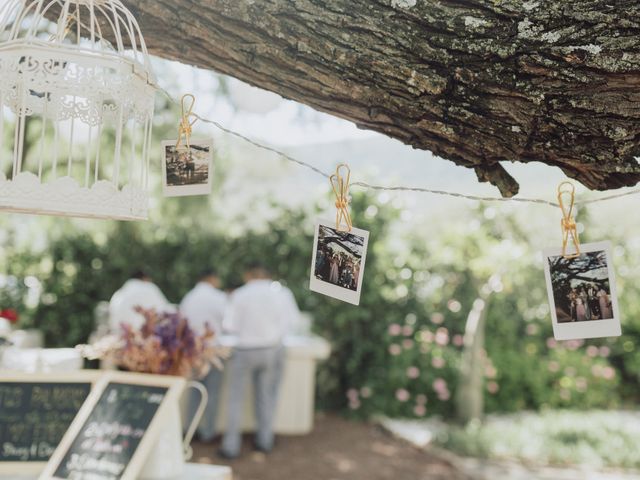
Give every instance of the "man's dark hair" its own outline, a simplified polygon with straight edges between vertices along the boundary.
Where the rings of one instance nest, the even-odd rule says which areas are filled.
[[[246,272],[261,272],[270,275],[271,273],[270,269],[264,264],[263,263],[258,261],[254,261],[247,264],[244,270]]]
[[[137,269],[132,272],[130,276],[131,279],[134,279],[143,280],[151,277],[142,269]]]
[[[204,280],[210,277],[219,277],[218,271],[213,268],[206,268],[200,272],[199,279],[200,280]]]

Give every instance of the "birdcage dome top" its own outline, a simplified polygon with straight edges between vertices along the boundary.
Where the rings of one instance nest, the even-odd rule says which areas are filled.
[[[18,44],[22,46],[26,44],[34,47],[63,49],[83,54],[121,60],[149,81],[154,79],[145,43],[136,19],[120,0],[5,0],[6,4],[0,11],[0,49],[9,49]]]

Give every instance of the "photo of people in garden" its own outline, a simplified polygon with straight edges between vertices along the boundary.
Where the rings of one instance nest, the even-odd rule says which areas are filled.
[[[319,225],[318,242],[315,258],[315,278],[334,285],[357,292],[365,238],[351,233],[339,231],[325,225]]]
[[[190,148],[184,147],[166,146],[165,149],[166,160],[165,164],[166,172],[166,184],[170,187],[189,185],[207,184],[209,180],[210,157],[211,145],[206,145],[192,144]]]
[[[575,258],[566,258],[562,256],[553,256],[548,258],[550,269],[552,288],[557,318],[558,323],[613,319],[613,314],[609,270],[606,251],[586,252]]]

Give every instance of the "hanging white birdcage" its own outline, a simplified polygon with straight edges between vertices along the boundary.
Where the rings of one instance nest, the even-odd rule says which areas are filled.
[[[148,161],[155,94],[154,79],[145,44],[136,20],[119,0],[0,0],[0,210],[17,212],[130,220],[147,218]]]

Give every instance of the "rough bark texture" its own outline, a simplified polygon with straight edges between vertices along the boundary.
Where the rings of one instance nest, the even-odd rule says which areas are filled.
[[[475,170],[480,180],[493,182],[506,197],[516,193],[519,187],[498,161],[537,161],[556,166],[591,189],[611,189],[640,182],[640,166],[634,156],[640,153],[640,4],[635,0],[606,1],[602,0],[438,0],[123,0],[138,18],[152,54],[224,73],[356,123],[361,128],[375,130]]]

